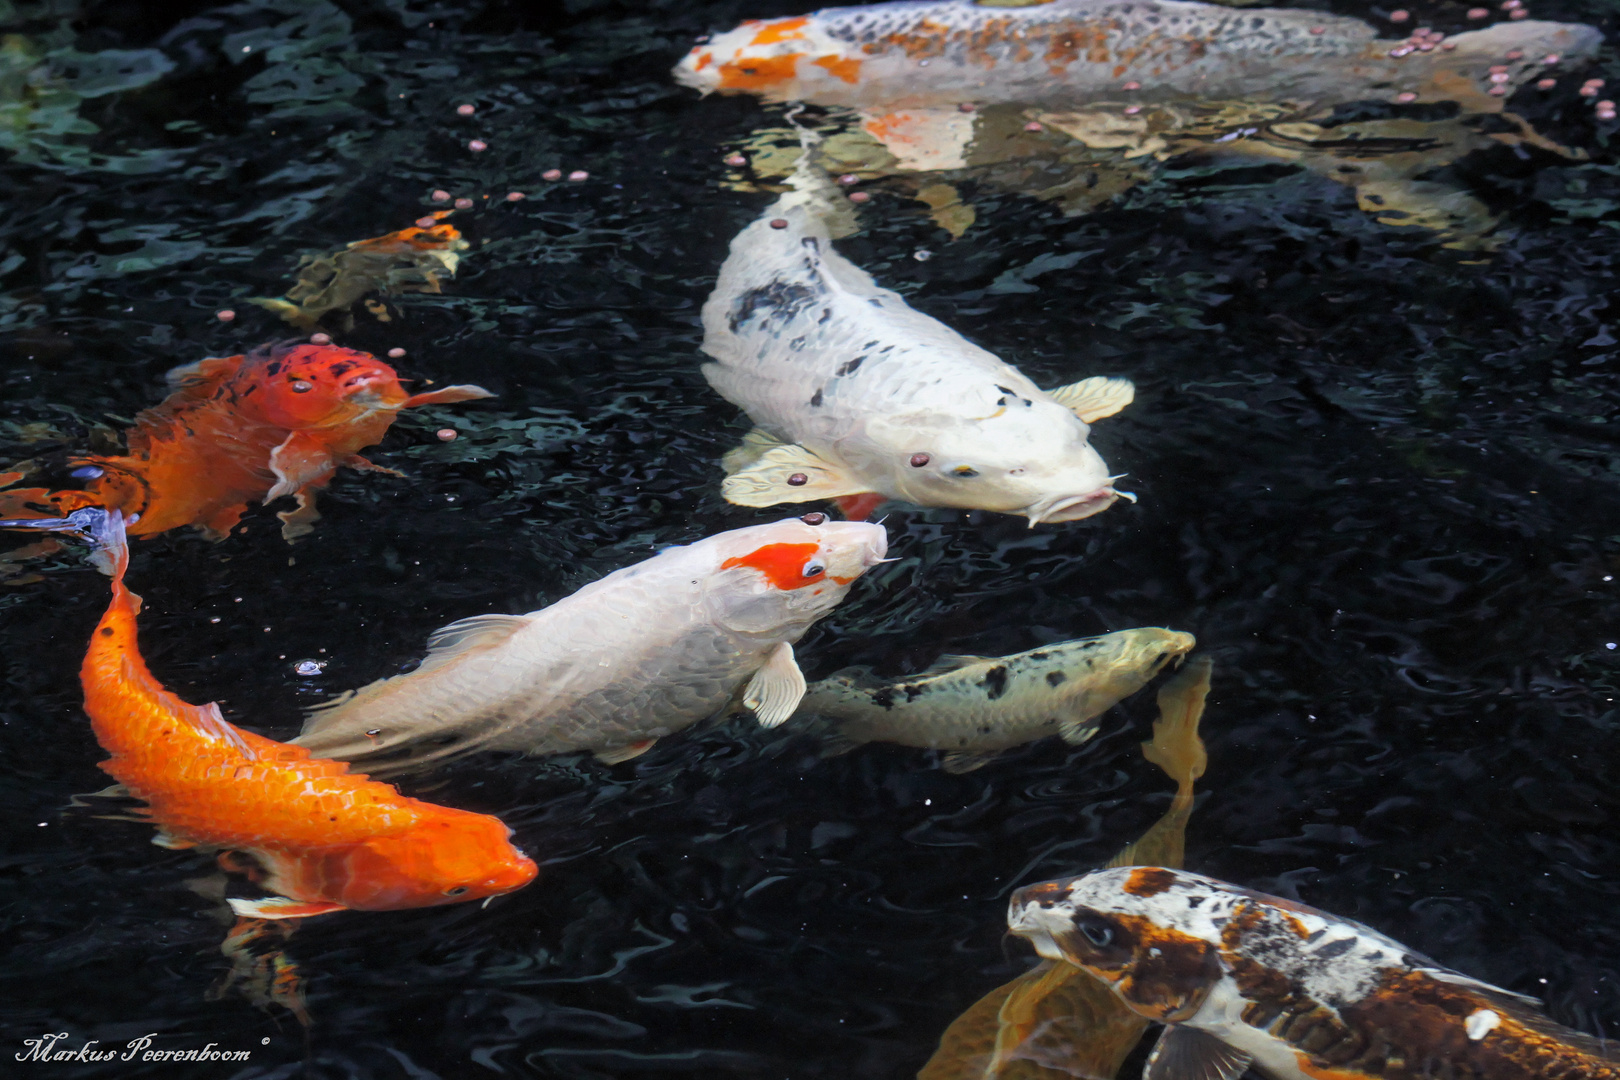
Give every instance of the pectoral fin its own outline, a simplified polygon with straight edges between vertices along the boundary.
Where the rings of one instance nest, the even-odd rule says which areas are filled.
[[[726,477],[722,484],[722,492],[727,501],[738,505],[762,507],[784,502],[801,502],[859,494],[870,490],[870,484],[853,475],[841,464],[823,459],[798,444],[782,444],[765,451],[751,464]]]
[[[151,842],[155,845],[172,850],[184,850],[197,846],[194,841],[185,840],[172,835],[163,829],[159,829],[154,835]]]
[[[596,751],[594,755],[599,762],[609,765],[616,764],[631,760],[645,753],[656,743],[657,739],[645,739],[622,747],[600,750]]]
[[[764,666],[759,669],[749,683],[743,699],[744,705],[753,710],[760,725],[767,728],[779,726],[793,714],[806,691],[806,682],[795,660],[791,643],[781,642],[771,651]]]
[[[1061,720],[1059,724],[1059,733],[1065,742],[1071,745],[1081,745],[1094,737],[1100,728],[1099,716],[1086,716],[1082,713]]]
[[[761,428],[753,428],[743,439],[740,445],[725,454],[721,461],[722,468],[728,476],[754,465],[770,450],[786,445],[778,438]]]
[[[228,902],[234,912],[240,917],[266,919],[288,919],[301,918],[348,910],[344,905],[330,902],[301,901],[283,897],[272,897],[255,900],[228,897]]]
[[[436,391],[414,395],[405,402],[404,409],[427,405],[447,404],[495,397],[494,393],[476,385],[462,384],[446,387]]]
[[[1143,1071],[1143,1080],[1236,1080],[1252,1062],[1251,1056],[1230,1046],[1214,1036],[1195,1029],[1179,1025],[1165,1027]]]
[[[857,749],[863,742],[839,731],[831,731],[823,735],[819,756],[824,759],[843,755]]]
[[[337,469],[330,449],[317,439],[303,432],[295,432],[271,452],[269,464],[278,481],[263,498],[266,503],[287,495],[295,495],[299,503],[295,509],[277,514],[283,522],[282,536],[289,541],[312,530],[312,522],[320,517],[314,505],[314,490],[328,483]]]
[[[1134,384],[1128,379],[1096,376],[1047,391],[1047,395],[1072,411],[1083,421],[1087,423],[1114,415],[1134,401]]]
[[[946,772],[953,774],[961,774],[976,770],[988,764],[1002,753],[999,749],[990,751],[951,751],[944,754],[940,767]]]

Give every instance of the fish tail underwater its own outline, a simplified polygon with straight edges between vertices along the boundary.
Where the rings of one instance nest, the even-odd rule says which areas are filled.
[[[1266,6],[1181,0],[749,0],[153,0],[0,0],[0,827],[2,1074],[27,1078],[708,1080],[1239,1080],[1616,1080],[1611,1034],[1620,1029],[1620,708],[1620,51],[1620,11],[1600,0]]]

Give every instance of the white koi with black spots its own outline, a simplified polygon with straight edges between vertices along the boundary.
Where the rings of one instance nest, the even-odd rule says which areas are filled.
[[[1047,393],[1010,366],[938,321],[916,311],[834,250],[829,222],[848,209],[835,207],[836,191],[805,154],[788,191],[734,239],[713,292],[703,307],[705,377],[718,392],[746,411],[758,428],[727,457],[723,494],[731,502],[750,506],[851,497],[900,499],[917,505],[980,509],[1027,516],[1031,524],[1077,520],[1104,510],[1121,495],[1090,440],[1088,421],[1113,414],[1132,400],[1134,389],[1127,379],[1092,378]]]
[[[1136,628],[1085,639],[1060,642],[1005,657],[943,656],[927,670],[911,676],[881,680],[865,666],[843,670],[810,686],[799,711],[834,721],[838,725],[827,746],[835,753],[874,741],[945,751],[944,769],[962,773],[980,767],[1001,751],[1054,734],[1075,746],[1096,735],[1102,713],[1149,683],[1168,663],[1179,660],[1196,645],[1193,635],[1160,628]]]

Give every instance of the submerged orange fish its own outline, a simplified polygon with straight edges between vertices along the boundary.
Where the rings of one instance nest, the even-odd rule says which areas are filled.
[[[368,353],[329,345],[282,343],[232,357],[207,359],[172,370],[167,379],[173,392],[163,403],[139,414],[127,434],[128,454],[73,456],[67,463],[84,488],[12,488],[0,491],[0,517],[62,517],[86,506],[116,509],[126,517],[131,535],[151,535],[193,525],[215,540],[227,534],[252,502],[267,502],[292,494],[298,506],[280,514],[287,540],[308,532],[319,515],[313,499],[341,466],[385,472],[357,452],[380,441],[401,410],[422,405],[452,403],[494,396],[478,386],[460,385],[413,396],[406,392],[392,367]],[[27,472],[0,473],[0,482],[16,484]]]
[[[113,579],[111,601],[96,628],[80,672],[86,706],[97,740],[113,756],[99,765],[147,805],[144,816],[160,828],[154,843],[173,848],[205,846],[246,853],[262,872],[259,884],[279,897],[228,901],[240,917],[295,918],[348,909],[389,910],[440,905],[504,894],[530,883],[538,867],[510,844],[510,830],[496,817],[443,807],[400,795],[394,787],[349,772],[345,765],[237,728],[224,720],[216,704],[190,705],[165,689],[148,670],[137,648],[136,620],[141,601],[123,583],[128,557],[121,514],[86,508],[61,521],[5,523],[87,534],[97,545]]]

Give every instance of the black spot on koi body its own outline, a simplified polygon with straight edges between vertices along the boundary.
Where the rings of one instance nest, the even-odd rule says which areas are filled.
[[[285,365],[285,361],[281,359],[269,361],[266,367],[266,374],[271,377],[278,375],[283,369]]]
[[[113,636],[114,632],[113,628],[109,627],[104,627],[99,631],[102,636]]]
[[[1354,948],[1356,943],[1354,938],[1343,938],[1330,943],[1314,951],[1314,956],[1320,959],[1331,959],[1342,955]]]
[[[1066,675],[1060,671],[1054,671],[1049,673],[1044,677],[1049,686],[1055,687],[1060,685],[1066,681]]]
[[[832,308],[824,308],[818,322],[820,324],[824,324],[831,320],[832,314]]]
[[[926,693],[926,687],[916,684],[908,684],[899,688],[905,694],[907,703],[913,701],[918,697]]]
[[[1048,658],[1050,654],[1043,651],[1030,654],[1030,659],[1034,661],[1042,661]]]
[[[1008,675],[1008,668],[1002,664],[989,669],[980,684],[987,688],[987,697],[991,700],[995,700],[1002,696],[1006,690]]]
[[[801,239],[801,243],[807,248],[814,252],[819,252],[820,248],[818,238],[811,236],[806,236]]]
[[[872,701],[881,708],[888,710],[892,709],[894,705],[894,695],[892,689],[888,688],[884,688],[873,693],[871,696]]]
[[[866,358],[864,355],[858,357],[839,366],[835,372],[835,376],[846,376],[851,374],[859,368]]]
[[[359,365],[357,361],[344,360],[332,365],[330,369],[330,374],[335,378],[340,377],[346,373]]]
[[[823,403],[823,393],[822,389],[818,389],[811,398],[809,403],[811,407],[820,407]]]
[[[741,295],[733,307],[729,320],[730,329],[734,332],[757,315],[763,313],[766,321],[777,320],[784,324],[795,318],[819,297],[818,291],[802,283],[774,280],[768,284],[751,290]]]
[[[789,344],[790,349],[794,351],[801,351],[804,347],[807,340],[805,336],[800,336],[791,340]]]
[[[862,350],[868,350],[874,348],[879,344],[879,340],[873,340],[866,343],[862,346]]]

